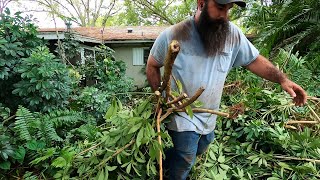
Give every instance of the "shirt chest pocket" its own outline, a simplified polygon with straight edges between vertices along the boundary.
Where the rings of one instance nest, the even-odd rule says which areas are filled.
[[[217,57],[220,57],[216,60],[218,61],[217,67],[218,71],[225,73],[225,72],[229,71],[230,67],[231,59],[231,52],[221,52],[221,54]]]

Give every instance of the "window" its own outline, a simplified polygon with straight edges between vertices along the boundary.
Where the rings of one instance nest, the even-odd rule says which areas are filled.
[[[146,64],[150,51],[150,48],[133,48],[133,65],[136,66],[142,66]]]

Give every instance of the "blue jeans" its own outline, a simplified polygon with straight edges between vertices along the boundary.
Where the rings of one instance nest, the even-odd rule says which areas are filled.
[[[188,131],[184,132],[178,132],[169,130],[169,135],[171,136],[174,146],[174,147],[169,149],[165,152],[166,158],[164,162],[164,169],[169,171],[169,180],[184,180],[187,178],[192,167],[195,164],[196,156],[204,153],[207,149],[209,145],[215,138],[214,131],[207,135],[202,135],[195,132]]]

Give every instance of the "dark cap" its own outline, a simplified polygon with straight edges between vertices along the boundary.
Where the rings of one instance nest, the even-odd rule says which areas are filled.
[[[241,7],[246,7],[246,3],[242,0],[215,0],[217,3],[222,4],[234,3]]]

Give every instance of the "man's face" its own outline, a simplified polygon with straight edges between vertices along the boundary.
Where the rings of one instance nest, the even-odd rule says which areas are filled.
[[[202,41],[206,52],[208,56],[213,56],[224,50],[225,45],[229,33],[228,10],[232,7],[233,7],[233,4],[221,5],[217,3],[213,0],[206,0],[206,2],[203,8],[202,9],[199,20],[197,24],[197,28]]]

